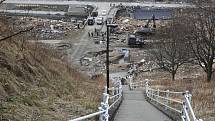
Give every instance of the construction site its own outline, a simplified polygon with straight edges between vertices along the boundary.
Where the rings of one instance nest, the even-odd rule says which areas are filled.
[[[5,82],[1,82],[0,89],[0,97],[2,98],[0,108],[0,120],[4,121],[15,120],[13,121],[30,120],[44,120],[51,121],[67,120],[95,112],[100,104],[101,93],[106,82],[107,72],[110,76],[110,86],[115,86],[114,78],[121,81],[124,85],[129,85],[128,77],[132,75],[135,82],[140,82],[145,79],[149,80],[153,88],[167,90],[173,90],[177,91],[188,90],[196,95],[193,105],[196,115],[207,121],[215,121],[214,109],[207,108],[203,111],[198,111],[205,106],[215,107],[206,101],[200,102],[201,96],[205,93],[202,89],[208,88],[206,94],[213,94],[207,97],[208,100],[214,100],[214,93],[211,84],[202,84],[205,77],[202,73],[201,66],[196,65],[196,60],[191,62],[189,58],[182,66],[178,66],[176,71],[169,66],[170,60],[166,56],[170,57],[171,53],[167,53],[161,56],[161,48],[169,47],[176,48],[167,40],[174,35],[178,37],[183,36],[181,31],[185,29],[183,27],[176,30],[182,30],[178,32],[172,29],[172,25],[182,25],[179,23],[172,22],[180,19],[179,15],[185,11],[192,10],[190,6],[183,5],[183,3],[174,2],[174,3],[169,2],[147,3],[135,2],[131,4],[124,2],[111,2],[71,1],[46,1],[6,0],[1,3],[0,10],[1,25],[0,42],[4,42],[1,51],[8,50],[4,54],[0,55],[0,68],[3,63],[2,71],[7,70],[0,77],[4,78]],[[10,73],[8,70],[12,70],[15,82],[11,81],[4,76]],[[174,121],[178,120],[174,114],[170,111],[170,119]],[[13,48],[15,48],[10,57],[6,56]],[[7,43],[10,38],[15,41],[17,37],[17,42]],[[23,84],[18,84],[22,77],[27,81],[21,81]],[[27,92],[29,84],[33,89]],[[4,56],[8,62],[1,61]],[[157,107],[162,111],[163,106]],[[22,76],[27,72],[29,76]],[[12,58],[17,61],[10,62]],[[6,47],[11,44],[11,48]],[[201,92],[196,88],[201,88]],[[9,114],[11,110],[14,114]],[[43,92],[48,98],[44,97]],[[202,104],[199,108],[198,103]],[[24,110],[25,114],[20,113]],[[54,97],[48,97],[49,94]],[[169,51],[167,48],[164,52]],[[50,82],[47,80],[55,80]],[[59,90],[59,93],[54,91]],[[61,82],[60,80],[66,80]],[[176,100],[180,100],[175,97]],[[29,108],[34,107],[35,109]]]

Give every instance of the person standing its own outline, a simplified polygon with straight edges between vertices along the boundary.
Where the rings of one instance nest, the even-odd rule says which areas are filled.
[[[104,33],[101,34],[102,38],[102,42],[104,39]]]
[[[88,36],[90,37],[90,32],[88,32]]]
[[[97,36],[99,36],[99,32],[97,30],[96,34],[97,32]]]

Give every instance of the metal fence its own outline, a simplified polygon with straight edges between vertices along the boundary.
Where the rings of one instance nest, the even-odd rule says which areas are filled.
[[[80,121],[95,117],[95,116],[99,116],[99,121],[108,121],[109,119],[109,110],[113,108],[116,104],[122,100],[122,87],[121,82],[122,81],[118,80],[117,85],[115,87],[109,88],[109,92],[111,92],[111,94],[107,94],[107,89],[105,86],[105,90],[103,94],[103,98],[101,104],[100,108],[99,106],[99,111],[94,113],[90,114],[74,119],[68,120],[71,121]]]
[[[129,77],[129,85],[131,90],[132,90],[136,88],[145,88],[145,93],[150,102],[154,102],[155,106],[162,106],[164,107],[164,111],[170,110],[175,112],[181,116],[181,120],[184,121],[204,121],[201,119],[197,119],[193,110],[191,103],[192,102],[191,99],[192,96],[189,91],[181,92],[177,92],[168,90],[164,90],[154,89],[149,86],[149,82],[148,80],[136,82],[133,82],[133,77]]]

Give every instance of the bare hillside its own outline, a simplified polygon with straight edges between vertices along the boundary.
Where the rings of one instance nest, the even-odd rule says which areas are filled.
[[[75,116],[85,114],[96,110],[99,103],[100,96],[99,92],[99,80],[89,80],[84,74],[80,73],[74,68],[70,67],[70,65],[60,59],[61,57],[61,53],[55,50],[48,49],[43,46],[32,43],[27,42],[28,38],[25,37],[26,33],[22,33],[8,39],[0,40],[0,73],[0,97],[1,101],[0,106],[0,120],[9,121],[21,121],[25,120],[32,121],[63,121]],[[16,20],[9,18],[0,18],[0,39],[12,35],[12,34],[22,30],[24,28],[20,28],[16,25]],[[32,34],[29,31],[28,34]]]

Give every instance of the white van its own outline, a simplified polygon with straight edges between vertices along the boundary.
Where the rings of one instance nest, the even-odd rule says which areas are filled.
[[[102,25],[103,23],[103,17],[99,16],[101,17],[97,17],[96,22],[98,25]]]
[[[106,10],[102,10],[102,11],[101,15],[104,16],[108,15],[107,14],[107,11]]]

